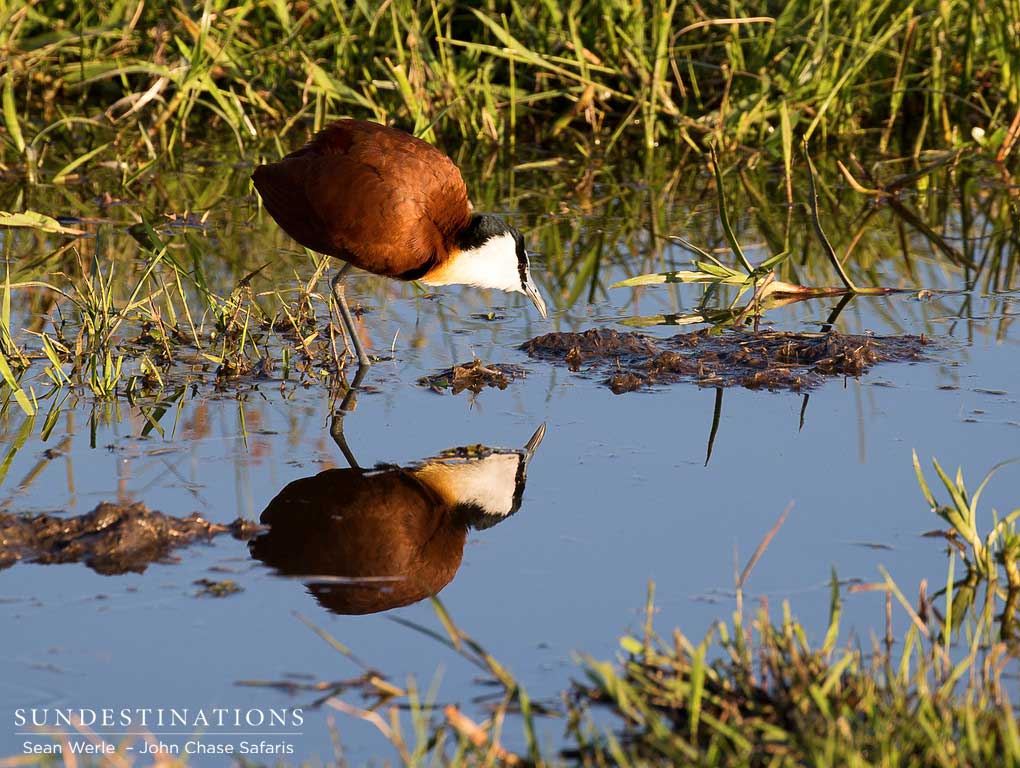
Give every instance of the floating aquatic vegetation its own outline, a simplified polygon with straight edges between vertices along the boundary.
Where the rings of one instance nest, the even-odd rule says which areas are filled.
[[[882,336],[843,334],[833,331],[825,333],[805,333],[734,330],[720,334],[706,329],[658,340],[633,332],[621,333],[611,329],[597,328],[580,333],[551,333],[528,340],[522,347],[532,357],[565,362],[574,372],[583,369],[608,374],[605,383],[617,394],[688,380],[701,386],[800,391],[818,386],[829,376],[861,376],[878,362],[923,359],[928,340],[917,336]]]
[[[438,392],[448,389],[455,395],[466,389],[476,394],[489,387],[505,389],[512,380],[525,377],[526,371],[522,367],[508,364],[485,364],[477,358],[470,362],[454,366],[419,379],[418,384]]]

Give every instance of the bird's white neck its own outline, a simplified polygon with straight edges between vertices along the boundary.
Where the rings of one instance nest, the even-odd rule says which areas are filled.
[[[484,458],[465,461],[435,462],[427,464],[414,473],[450,503],[476,506],[485,515],[503,517],[511,513],[515,496],[518,470],[522,458],[517,452],[493,454]]]
[[[521,291],[521,280],[515,238],[508,232],[490,238],[480,246],[454,252],[445,263],[434,269],[421,278],[421,282],[430,285],[469,285],[481,288],[488,288],[506,291]]]

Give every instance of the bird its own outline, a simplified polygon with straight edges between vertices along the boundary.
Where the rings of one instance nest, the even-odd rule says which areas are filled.
[[[344,282],[352,267],[402,281],[417,280],[432,287],[459,284],[526,294],[543,318],[547,317],[546,304],[532,278],[529,257],[522,234],[498,216],[474,212],[462,175],[451,159],[431,144],[394,127],[364,120],[340,119],[321,129],[307,144],[278,161],[256,167],[251,177],[267,211],[282,229],[302,246],[345,262],[330,285],[361,368],[371,364],[345,299]]]
[[[440,592],[452,580],[460,566],[468,529],[487,529],[516,513],[521,506],[529,464],[545,435],[546,424],[540,426],[521,450],[476,447],[453,450],[408,466],[383,465],[374,469],[335,468],[289,482],[269,503],[259,518],[268,529],[249,542],[250,554],[283,575],[301,578],[317,601],[330,612],[349,615],[374,613],[408,605]]]

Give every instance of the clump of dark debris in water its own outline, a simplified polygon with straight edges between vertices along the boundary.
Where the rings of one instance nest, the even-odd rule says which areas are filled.
[[[648,356],[658,353],[659,349],[651,338],[632,332],[622,333],[612,329],[597,328],[581,333],[551,333],[528,340],[522,347],[531,357],[561,359],[568,363],[572,370],[578,370],[583,362],[590,360],[613,360],[625,357]]]
[[[574,371],[585,369],[609,375],[605,382],[617,394],[680,381],[690,381],[706,387],[740,386],[752,389],[800,391],[818,386],[829,377],[858,377],[879,362],[923,359],[928,340],[921,336],[884,336],[843,334],[833,331],[822,333],[799,333],[775,331],[754,332],[736,329],[720,333],[709,329],[680,334],[667,339],[654,339],[634,332],[622,333],[611,329],[598,328],[580,333],[551,333],[531,339],[521,347],[533,357],[565,362]]]
[[[131,572],[143,572],[150,563],[166,561],[173,549],[229,532],[237,538],[246,539],[255,535],[260,526],[238,518],[228,526],[212,523],[195,514],[185,518],[177,518],[150,510],[141,503],[122,505],[102,502],[90,513],[74,517],[61,517],[44,514],[31,516],[0,513],[0,570],[9,567],[21,560],[43,564],[82,562],[99,573],[109,575]]]
[[[206,578],[195,580],[194,584],[199,587],[196,596],[222,598],[243,591],[242,587],[238,585],[235,581],[230,579],[217,581]]]
[[[472,361],[420,378],[418,384],[439,393],[449,388],[455,395],[466,389],[478,395],[486,387],[505,389],[512,380],[526,376],[526,371],[522,367],[506,364],[484,364],[477,358]]]

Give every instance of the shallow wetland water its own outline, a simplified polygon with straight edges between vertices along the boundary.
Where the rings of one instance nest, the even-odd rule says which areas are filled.
[[[640,627],[648,580],[654,580],[661,627],[679,626],[692,638],[732,610],[733,573],[791,502],[789,519],[755,569],[747,590],[776,604],[790,596],[804,625],[825,631],[830,567],[844,580],[874,580],[881,564],[904,586],[944,577],[943,545],[920,534],[937,527],[912,475],[911,450],[963,471],[974,484],[997,462],[1020,454],[1018,281],[1009,195],[988,168],[943,170],[902,193],[900,200],[931,230],[926,234],[888,205],[866,201],[823,164],[822,223],[859,283],[914,289],[882,297],[857,296],[832,320],[835,296],[772,308],[758,321],[761,329],[816,334],[828,319],[840,333],[925,337],[924,359],[878,363],[858,378],[834,376],[801,392],[656,383],[619,396],[605,386],[605,370],[530,357],[520,345],[547,332],[580,333],[595,327],[641,332],[663,344],[698,304],[703,287],[677,284],[609,289],[610,284],[635,275],[685,267],[691,255],[667,237],[676,234],[727,261],[709,176],[700,165],[610,172],[551,166],[511,171],[464,170],[477,207],[513,215],[539,255],[535,274],[550,307],[545,323],[519,297],[450,288],[431,295],[358,273],[347,284],[377,361],[343,422],[347,451],[363,468],[385,463],[401,484],[422,479],[399,468],[426,466],[447,448],[488,446],[444,457],[464,463],[503,457],[514,466],[495,473],[500,521],[466,517],[449,536],[454,552],[437,583],[449,614],[525,684],[534,700],[554,699],[569,682],[575,650],[608,659],[625,629]],[[434,640],[392,619],[439,626],[428,600],[383,612],[343,614],[345,574],[302,573],[287,556],[311,563],[321,530],[284,532],[283,553],[227,535],[169,551],[140,571],[105,576],[85,564],[0,563],[0,708],[115,703],[119,707],[306,707],[304,724],[285,738],[301,757],[332,755],[326,710],[307,707],[319,696],[300,685],[356,677],[361,670],[309,630],[318,626],[400,685],[412,674],[423,689],[440,674],[439,701],[469,702],[486,694],[469,665]],[[223,527],[240,518],[254,524],[287,485],[348,463],[329,430],[331,399],[318,371],[281,362],[287,338],[267,335],[269,366],[217,383],[214,365],[167,371],[163,396],[97,401],[83,392],[45,402],[32,425],[11,399],[0,420],[5,456],[0,513],[80,516],[104,502],[137,503],[180,519],[195,513]],[[314,264],[257,209],[242,169],[209,165],[165,173],[129,200],[102,201],[103,179],[34,193],[30,206],[87,231],[81,254],[108,253],[122,275],[139,275],[139,243],[127,229],[141,218],[165,238],[177,259],[223,296],[245,278],[263,304],[313,277]],[[763,260],[788,226],[794,256],[782,278],[829,286],[836,280],[818,249],[804,205],[785,206],[781,179],[760,170],[726,177],[738,236],[753,261]],[[0,230],[13,284],[42,269],[54,283],[80,267],[60,236]],[[523,368],[504,388],[459,391],[421,385],[420,378],[475,359]],[[57,312],[41,290],[13,291],[14,328],[46,331]],[[349,757],[364,762],[380,744],[372,725],[332,712]],[[862,593],[846,599],[846,619],[862,638],[883,630],[882,598]],[[1020,468],[1005,467],[985,491],[983,509],[1014,509]],[[404,505],[412,492],[388,482],[349,491]],[[545,431],[515,500],[519,451],[544,423]],[[0,731],[0,755],[19,753],[21,737]],[[0,184],[0,209],[11,210],[21,191]],[[234,582],[240,591],[204,589],[198,581]],[[708,307],[726,310],[734,295],[721,290]],[[542,737],[554,743],[561,725],[552,722]],[[288,682],[295,686],[239,685],[241,681]]]

